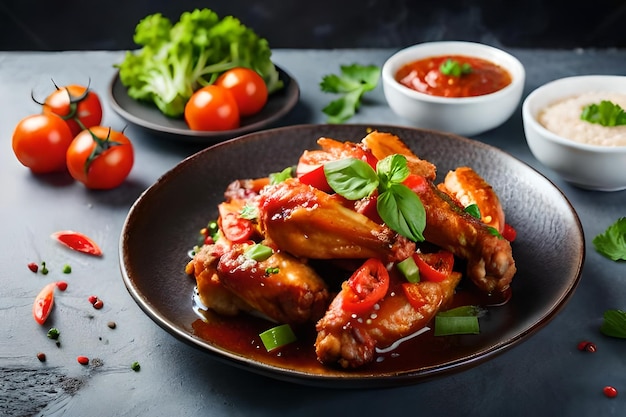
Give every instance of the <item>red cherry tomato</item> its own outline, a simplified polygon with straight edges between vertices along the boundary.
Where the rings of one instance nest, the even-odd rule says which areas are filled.
[[[96,256],[102,256],[102,251],[98,245],[91,239],[87,236],[79,232],[66,230],[53,233],[51,237],[66,246],[74,250]]]
[[[67,167],[72,177],[81,182],[89,189],[111,189],[120,185],[128,177],[134,162],[134,154],[133,147],[129,139],[121,132],[102,126],[96,126],[79,133],[68,148],[66,156]]]
[[[98,95],[87,87],[73,84],[63,87],[59,87],[47,97],[43,105],[43,114],[55,114],[63,118],[70,128],[74,137],[85,128],[89,128],[99,125],[102,120],[102,106]]]
[[[413,255],[415,262],[419,269],[420,277],[428,281],[440,282],[447,278],[451,274],[454,263],[454,255],[450,252],[445,250],[441,250],[435,253],[416,253]]]
[[[227,71],[218,77],[214,85],[221,86],[231,91],[237,103],[241,117],[254,115],[260,111],[265,105],[268,99],[268,90],[264,80],[257,72],[251,69],[243,67],[238,67]]]
[[[231,212],[221,215],[219,219],[220,223],[220,227],[226,239],[234,243],[241,243],[250,240],[255,231],[254,225],[250,220],[242,218],[238,214]]]
[[[32,313],[35,320],[38,324],[43,325],[46,321],[50,314],[54,303],[54,293],[56,286],[56,282],[54,282],[46,285],[40,292],[36,297],[33,306]]]
[[[422,191],[423,192],[428,185],[427,181],[425,177],[414,174],[410,174],[405,180],[403,184],[413,191],[419,195]]]
[[[66,171],[65,154],[72,141],[73,136],[65,121],[58,116],[51,114],[38,114],[26,117],[17,124],[12,137],[12,147],[17,158],[22,164],[38,174],[45,173]]]
[[[184,112],[184,117],[187,124],[191,130],[206,131],[219,131],[230,130],[238,128],[240,124],[240,115],[236,100],[231,92],[227,89],[223,87],[215,85],[208,85],[196,91],[187,103]]]
[[[390,277],[385,265],[378,259],[374,258],[370,258],[358,269],[357,269],[347,281],[342,284],[342,291],[343,296],[342,305],[344,310],[358,314],[365,313],[370,310],[373,306],[385,296],[389,287]]]

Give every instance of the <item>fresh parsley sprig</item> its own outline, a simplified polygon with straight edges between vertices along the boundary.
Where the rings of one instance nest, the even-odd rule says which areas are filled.
[[[396,232],[416,242],[424,241],[423,232],[426,221],[425,209],[417,194],[402,183],[410,174],[405,156],[396,154],[387,157],[377,163],[376,170],[364,161],[356,158],[348,158],[326,163],[323,168],[329,185],[337,193],[349,200],[357,200],[371,195],[374,191],[378,189],[377,206],[378,213],[387,226]]]
[[[592,242],[597,252],[614,261],[622,260],[626,261],[626,217],[621,217],[614,223],[607,228],[604,233],[595,236]]]
[[[607,100],[603,100],[598,104],[590,104],[584,107],[580,117],[581,119],[590,123],[599,124],[603,126],[610,127],[622,125],[626,125],[626,112],[619,105]]]
[[[337,99],[332,101],[321,110],[328,116],[327,123],[339,124],[344,122],[351,118],[357,112],[361,105],[362,98],[365,93],[374,89],[378,84],[380,76],[380,67],[373,65],[366,66],[358,64],[340,66],[340,75],[334,74],[325,75],[320,84],[321,92],[339,94],[342,96]]]

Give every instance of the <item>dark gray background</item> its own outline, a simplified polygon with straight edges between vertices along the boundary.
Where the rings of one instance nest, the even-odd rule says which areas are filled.
[[[400,47],[419,42],[437,40],[469,40],[510,47],[559,48],[596,47],[626,47],[626,2],[622,0],[568,1],[532,0],[514,2],[493,0],[476,1],[340,0],[301,1],[295,0],[231,0],[223,1],[165,0],[0,0],[0,50],[73,50],[88,49],[111,50],[135,48],[132,37],[136,23],[147,14],[160,12],[176,21],[183,11],[206,7],[213,9],[221,16],[234,15],[268,40],[272,48],[303,48]]]

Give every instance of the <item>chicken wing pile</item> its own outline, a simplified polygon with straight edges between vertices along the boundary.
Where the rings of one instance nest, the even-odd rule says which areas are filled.
[[[510,242],[501,236],[506,224],[503,210],[497,195],[488,183],[469,167],[461,167],[448,173],[442,183],[436,184],[436,167],[431,162],[420,159],[395,135],[374,130],[356,144],[322,137],[317,141],[321,149],[304,151],[293,173],[280,180],[265,178],[235,180],[225,191],[224,201],[218,205],[218,229],[199,247],[186,267],[186,272],[195,278],[199,297],[205,307],[223,315],[259,313],[275,323],[314,327],[318,334],[313,348],[320,363],[351,370],[374,361],[377,349],[383,349],[429,325],[437,313],[449,306],[463,277],[488,294],[507,292],[516,271]],[[413,181],[409,189],[419,197],[425,214],[424,242],[408,237],[388,226],[377,211],[378,190],[356,200],[348,199],[332,190],[323,177],[324,164],[349,158],[360,159],[375,167],[377,162],[393,155],[403,155]],[[397,265],[412,257],[444,252],[460,262],[446,269],[436,264],[430,266],[446,273],[435,279],[424,273],[419,280],[410,280]],[[478,208],[479,215],[471,215],[466,208],[472,205]]]

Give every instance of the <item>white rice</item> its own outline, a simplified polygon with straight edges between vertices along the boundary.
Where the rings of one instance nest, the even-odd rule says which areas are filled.
[[[605,92],[590,92],[558,101],[549,106],[540,113],[538,118],[539,122],[547,129],[560,136],[577,142],[594,145],[609,146],[626,146],[626,125],[608,127],[588,122],[580,119],[583,108],[590,104],[598,104],[603,100],[608,100],[626,110],[626,94],[620,94]]]

